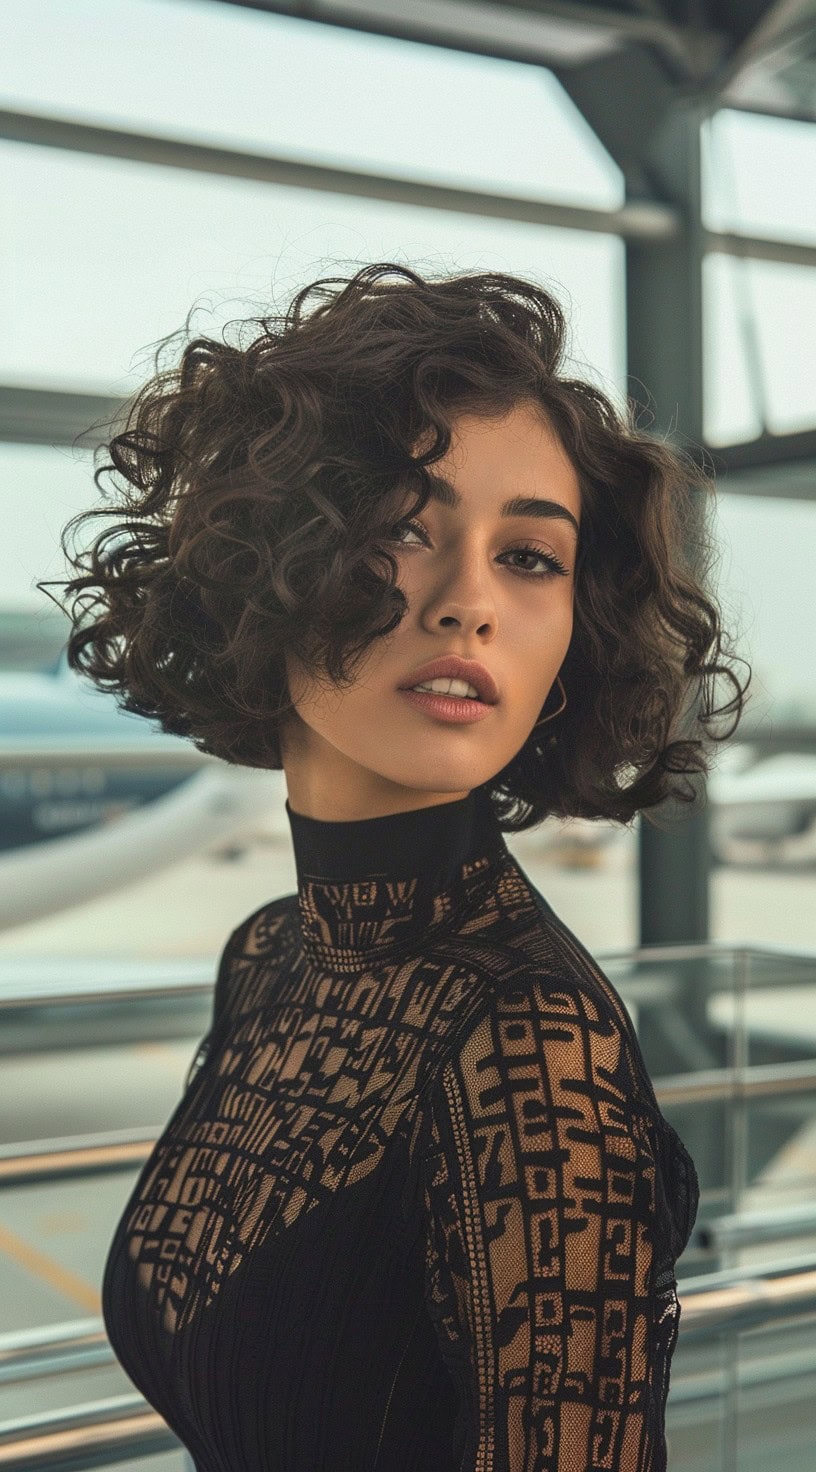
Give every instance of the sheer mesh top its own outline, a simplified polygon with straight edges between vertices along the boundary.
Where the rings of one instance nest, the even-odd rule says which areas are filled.
[[[135,1185],[109,1248],[102,1288],[104,1321],[114,1351],[133,1382],[187,1447],[201,1472],[664,1472],[665,1406],[679,1317],[675,1267],[695,1220],[700,1191],[693,1161],[658,1107],[629,1016],[610,981],[527,878],[506,845],[489,799],[477,789],[464,799],[376,819],[331,823],[287,811],[294,847],[298,892],[263,905],[232,932],[220,957],[210,1030],[193,1060],[181,1097]]]

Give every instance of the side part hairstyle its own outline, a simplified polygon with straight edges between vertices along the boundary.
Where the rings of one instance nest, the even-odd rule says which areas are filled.
[[[298,290],[285,313],[243,320],[235,343],[198,336],[186,342],[175,365],[161,368],[162,339],[154,359],[155,375],[126,403],[124,425],[100,447],[111,457],[93,476],[112,475],[114,503],[78,513],[65,526],[60,544],[76,576],[62,585],[73,596],[67,663],[135,712],[230,764],[281,769],[280,727],[292,710],[283,651],[290,650],[313,680],[351,685],[370,644],[395,629],[408,609],[396,558],[395,527],[423,510],[432,493],[425,469],[450,449],[453,420],[462,412],[501,417],[523,402],[536,404],[576,468],[582,499],[582,522],[575,582],[573,636],[560,672],[568,697],[565,712],[532,733],[507,766],[485,784],[504,831],[531,829],[549,815],[628,821],[671,796],[693,803],[695,784],[671,779],[709,771],[710,742],[730,738],[742,714],[745,691],[723,655],[722,615],[706,579],[717,548],[705,522],[715,485],[689,454],[637,428],[633,401],[622,413],[597,387],[563,373],[567,324],[557,299],[537,284],[496,271],[428,279],[403,266],[378,262],[349,277],[326,277]],[[66,534],[95,515],[113,519],[77,557],[67,553]],[[712,707],[716,675],[731,680],[734,696],[721,710]],[[714,718],[734,712],[734,726],[718,735]]]

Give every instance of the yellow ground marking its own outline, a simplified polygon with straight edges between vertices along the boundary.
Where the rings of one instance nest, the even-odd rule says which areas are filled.
[[[186,1058],[191,1057],[197,1045],[197,1039],[193,1038],[189,1043],[184,1040],[176,1042],[148,1041],[131,1045],[131,1051],[138,1055],[153,1058],[176,1069],[182,1067]]]
[[[38,1232],[46,1236],[66,1233],[90,1232],[92,1225],[90,1218],[87,1214],[79,1211],[64,1210],[52,1212],[42,1213],[36,1219]]]
[[[0,1223],[0,1254],[5,1256],[79,1306],[89,1315],[101,1316],[101,1300],[100,1293],[76,1274],[62,1266],[49,1256],[26,1243],[23,1239]]]

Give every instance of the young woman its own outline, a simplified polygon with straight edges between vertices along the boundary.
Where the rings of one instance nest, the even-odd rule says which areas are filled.
[[[74,617],[70,663],[140,713],[228,762],[285,771],[298,892],[266,902],[229,935],[218,968],[211,1025],[181,1097],[127,1203],[105,1263],[102,1304],[110,1341],[129,1376],[189,1449],[199,1472],[659,1472],[666,1466],[664,1412],[679,1316],[674,1268],[695,1220],[699,1188],[693,1161],[659,1109],[632,1024],[614,987],[511,856],[503,835],[576,814],[626,824],[670,795],[694,798],[671,774],[706,772],[713,677],[731,678],[738,721],[745,693],[721,656],[721,619],[691,550],[701,531],[691,491],[713,489],[688,456],[641,432],[595,388],[563,373],[565,319],[544,289],[497,272],[430,280],[387,263],[308,286],[244,348],[201,338],[142,389],[108,452],[127,489],[70,591],[94,591],[91,618]]]

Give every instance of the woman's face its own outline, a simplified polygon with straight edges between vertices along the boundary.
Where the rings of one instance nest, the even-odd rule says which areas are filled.
[[[503,769],[525,743],[559,671],[571,639],[578,535],[569,515],[502,514],[503,503],[518,497],[554,502],[581,524],[580,487],[572,461],[534,407],[525,403],[498,420],[463,414],[454,424],[450,451],[428,468],[428,474],[444,477],[457,495],[456,506],[431,498],[416,522],[403,523],[391,545],[409,607],[396,630],[370,645],[353,685],[347,688],[306,680],[298,663],[287,655],[287,677],[296,712],[284,724],[280,739],[289,800],[294,811],[327,821],[366,818],[460,799]],[[401,689],[421,666],[449,653],[481,663],[490,673],[499,696],[481,720],[449,723],[411,699]],[[554,557],[566,572],[557,571],[549,559]]]

